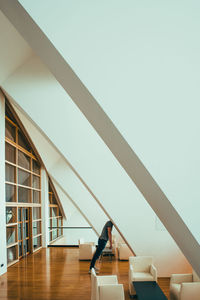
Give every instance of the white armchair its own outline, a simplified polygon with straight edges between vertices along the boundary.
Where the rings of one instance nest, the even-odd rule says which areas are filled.
[[[83,239],[80,239],[79,242],[79,260],[91,260],[95,251],[96,251],[96,248],[95,243],[91,242],[86,242],[85,244]]]
[[[170,280],[170,300],[186,300],[190,299],[195,300],[200,300],[200,280],[196,273],[195,274],[194,270],[192,274],[172,274]]]
[[[91,300],[124,300],[124,291],[123,286],[122,284],[118,284],[118,280],[116,275],[112,275],[98,276],[96,274],[94,268],[92,268],[91,273]]]
[[[134,255],[133,254],[132,252],[127,245],[128,244],[122,243],[118,243],[118,259],[121,260],[129,260],[129,257]]]
[[[157,281],[157,271],[154,265],[153,264],[153,258],[148,256],[137,256],[133,257],[129,257],[129,291],[131,296],[135,295],[136,293],[132,283],[134,281]]]

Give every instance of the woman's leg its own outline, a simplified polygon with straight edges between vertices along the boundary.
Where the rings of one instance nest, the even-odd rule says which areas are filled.
[[[98,245],[96,251],[93,256],[92,261],[91,259],[90,269],[93,268],[94,268],[97,258],[98,259],[106,245],[107,241],[99,239],[98,241]]]

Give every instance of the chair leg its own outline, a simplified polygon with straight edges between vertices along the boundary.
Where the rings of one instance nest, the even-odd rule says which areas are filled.
[[[129,292],[129,297],[132,299],[136,299],[137,297],[137,295],[131,295]]]

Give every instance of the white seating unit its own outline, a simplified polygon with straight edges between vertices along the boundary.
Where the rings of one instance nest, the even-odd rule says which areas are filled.
[[[85,243],[83,239],[80,239],[79,242],[79,260],[91,260],[95,251],[96,251],[96,247],[94,242],[87,242]]]
[[[134,255],[133,254],[132,252],[127,245],[128,244],[122,243],[118,243],[118,259],[121,260],[129,260],[129,257]]]
[[[92,268],[91,273],[91,300],[124,300],[124,289],[122,284],[118,284],[118,280],[116,275],[112,275],[98,276],[96,274],[94,268]]]
[[[129,257],[129,291],[131,296],[135,295],[136,293],[132,283],[134,281],[157,281],[157,271],[154,265],[153,264],[153,258],[148,256],[137,256],[133,257]]]
[[[200,300],[200,280],[196,273],[193,270],[192,274],[172,274],[170,280],[170,300],[190,300],[188,299],[195,300]]]

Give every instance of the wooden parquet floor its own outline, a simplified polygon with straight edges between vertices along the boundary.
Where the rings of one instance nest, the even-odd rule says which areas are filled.
[[[90,300],[90,276],[88,273],[89,265],[89,261],[78,261],[78,248],[49,248],[47,249],[43,249],[38,252],[31,255],[17,263],[9,268],[7,273],[0,277],[0,300],[6,300],[11,299],[26,300],[30,299],[39,300]],[[99,265],[100,269],[100,275],[117,274],[118,276],[118,281],[124,285],[125,295],[125,300],[130,300],[128,292],[128,262],[115,260],[111,262],[105,256]],[[168,297],[169,287],[169,278],[160,278],[158,283]]]

